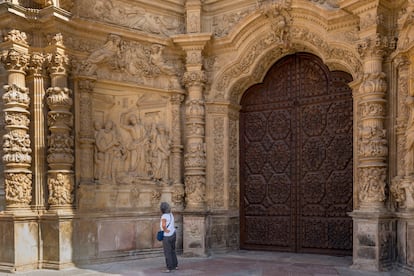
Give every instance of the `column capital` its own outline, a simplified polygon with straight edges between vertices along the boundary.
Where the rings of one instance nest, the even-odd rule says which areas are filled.
[[[386,53],[391,51],[396,48],[396,42],[394,38],[390,38],[377,33],[376,34],[364,38],[357,43],[357,48],[358,52],[362,58],[382,58]]]

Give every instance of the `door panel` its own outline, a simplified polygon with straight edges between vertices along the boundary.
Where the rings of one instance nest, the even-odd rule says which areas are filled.
[[[352,210],[352,97],[351,90],[347,84],[353,79],[349,74],[342,72],[330,72],[320,59],[312,55],[299,53],[284,58],[270,69],[263,83],[250,87],[241,101],[240,137],[241,223],[241,247],[248,249],[271,249],[296,252],[314,252],[332,254],[350,254],[352,249],[352,220],[346,213]]]

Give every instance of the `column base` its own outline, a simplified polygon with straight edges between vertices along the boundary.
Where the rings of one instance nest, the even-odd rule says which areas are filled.
[[[39,226],[38,217],[32,212],[26,210],[21,212],[4,212],[0,213],[0,271],[16,272],[28,270],[38,269],[40,264],[39,261],[39,250],[40,245],[39,236]]]
[[[351,213],[353,220],[354,233],[353,236],[353,269],[373,271],[387,271],[392,270],[395,257],[396,235],[396,221],[392,214],[380,212],[358,211],[358,210]]]

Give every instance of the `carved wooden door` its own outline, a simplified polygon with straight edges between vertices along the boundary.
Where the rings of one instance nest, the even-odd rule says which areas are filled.
[[[247,90],[241,102],[240,132],[241,234],[241,248],[249,249],[279,250],[283,251],[332,254],[352,254],[352,220],[346,213],[352,211],[353,181],[353,170],[352,97],[351,90],[347,84],[353,80],[349,74],[337,71],[331,73],[320,59],[310,54],[298,53],[283,58],[270,69],[263,83],[253,86]]]

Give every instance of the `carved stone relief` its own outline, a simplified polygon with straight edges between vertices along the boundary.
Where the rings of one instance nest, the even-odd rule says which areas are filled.
[[[103,47],[96,49],[89,55],[85,61],[79,62],[75,69],[78,75],[91,76],[95,75],[100,79],[105,79],[119,81],[126,81],[164,89],[172,89],[181,90],[181,85],[179,81],[183,71],[182,64],[180,57],[176,57],[172,60],[168,60],[163,56],[165,46],[157,44],[153,44],[150,46],[146,46],[140,43],[129,41],[124,41],[120,36],[113,34],[109,34]]]
[[[148,180],[167,184],[171,182],[170,169],[171,141],[167,114],[166,110],[169,98],[164,96],[122,96],[112,96],[95,94],[94,100],[94,130],[95,148],[94,152],[95,170],[94,177],[98,184],[126,184],[137,183],[141,180]]]
[[[274,41],[273,35],[270,35],[256,39],[256,42],[246,49],[246,55],[238,59],[238,61],[231,66],[224,69],[215,82],[215,90],[214,99],[221,99],[225,97],[225,91],[228,90],[228,86],[236,80],[240,81],[232,86],[231,94],[231,98],[237,101],[239,95],[253,83],[258,82],[272,63],[280,57],[289,52],[295,49],[299,51],[313,51],[307,48],[303,49],[303,43],[310,43],[314,49],[318,49],[323,56],[327,59],[341,61],[346,60],[350,70],[357,75],[361,74],[362,63],[357,54],[349,49],[333,47],[326,42],[323,38],[306,28],[295,26],[288,31],[290,36],[286,42]],[[263,58],[262,62],[255,62],[264,52],[269,52]],[[242,80],[242,76],[246,75],[248,72],[252,72],[248,78]],[[288,41],[301,41],[301,45],[294,43]],[[251,68],[253,64],[257,64],[257,68]]]
[[[224,186],[226,184],[224,174],[225,167],[224,164],[224,118],[218,117],[213,119],[213,126],[214,148],[214,177],[213,184],[214,182],[213,193],[213,207],[219,209],[225,207],[225,194],[226,190]]]
[[[83,0],[75,2],[76,11],[74,12],[78,17],[101,21],[126,27],[136,30],[156,35],[167,37],[176,34],[183,33],[184,27],[183,18],[178,16],[175,17],[171,16],[158,15],[148,12],[144,8],[140,8],[135,5],[126,3],[120,3],[121,1],[112,0],[108,1],[92,0]]]

